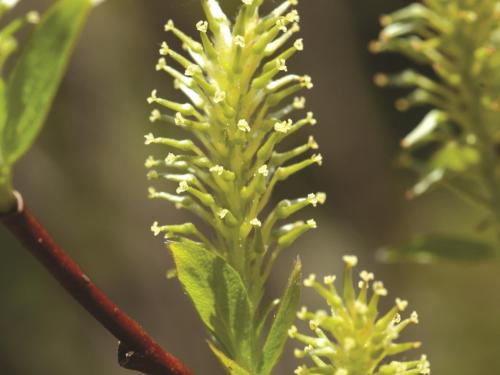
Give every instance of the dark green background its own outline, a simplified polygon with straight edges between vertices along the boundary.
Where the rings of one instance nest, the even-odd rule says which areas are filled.
[[[299,7],[306,49],[290,66],[291,71],[312,74],[316,88],[307,94],[309,108],[314,111],[320,123],[312,130],[319,142],[326,161],[321,169],[313,168],[280,186],[276,198],[323,190],[330,196],[326,206],[305,215],[317,217],[320,229],[304,237],[283,257],[273,276],[270,289],[275,297],[281,292],[295,254],[300,253],[306,273],[339,273],[341,254],[352,253],[360,255],[362,267],[370,268],[387,284],[390,294],[386,306],[397,296],[407,298],[420,314],[421,324],[408,330],[404,339],[421,338],[436,375],[500,374],[500,303],[498,295],[500,281],[498,264],[383,265],[375,263],[374,251],[384,244],[402,242],[416,232],[439,231],[468,232],[476,223],[477,213],[446,193],[438,191],[414,202],[405,201],[404,192],[411,184],[412,176],[394,166],[400,138],[418,121],[419,113],[399,114],[392,109],[395,93],[374,88],[371,77],[377,70],[392,71],[404,62],[392,56],[370,56],[365,45],[378,33],[378,16],[405,3],[401,1],[363,0],[302,0]],[[147,181],[143,164],[149,151],[143,144],[143,135],[155,129],[147,120],[150,110],[145,99],[153,88],[168,96],[172,86],[169,78],[153,71],[161,41],[173,37],[162,32],[165,21],[172,17],[180,27],[193,33],[195,23],[202,18],[197,0],[110,0],[92,14],[41,138],[16,169],[16,184],[37,216],[107,293],[152,332],[165,347],[186,361],[198,375],[222,373],[206,345],[203,328],[177,281],[165,279],[165,271],[173,265],[161,242],[150,234],[149,227],[154,219],[164,223],[184,222],[189,217],[168,204],[146,200]],[[126,374],[115,364],[116,343],[97,323],[84,313],[8,234],[0,229],[0,373],[7,375],[63,375]],[[291,374],[297,365],[290,346],[275,374]],[[47,1],[25,0],[19,9],[44,9]],[[303,301],[317,308],[320,302],[306,290]]]

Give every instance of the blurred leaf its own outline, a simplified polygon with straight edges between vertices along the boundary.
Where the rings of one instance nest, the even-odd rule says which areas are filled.
[[[459,236],[436,234],[429,234],[415,237],[411,243],[405,245],[394,247],[389,247],[379,250],[379,258],[384,261],[389,262],[410,261],[420,263],[430,263],[441,260],[462,261],[481,261],[491,259],[497,256],[497,249],[492,245],[486,242],[465,237]]]
[[[221,345],[227,351],[227,355],[241,364],[247,365],[249,370],[258,365],[252,362],[253,355],[252,351],[253,345],[251,341],[254,333],[252,308],[247,291],[238,273],[221,257],[194,243],[172,243],[170,246],[177,268],[179,279],[193,302],[201,318],[207,327],[213,334],[218,333],[218,339]]]
[[[7,81],[7,121],[5,126],[1,148],[7,163],[12,164],[22,156],[30,146],[39,132],[48,113],[55,94],[65,72],[72,51],[91,7],[91,0],[60,0],[46,12],[28,40]]]
[[[259,372],[260,375],[266,375],[270,374],[281,356],[286,342],[288,339],[288,331],[294,321],[300,300],[301,262],[297,261],[290,277],[286,291],[281,301],[280,306],[271,327],[263,349],[263,356],[261,368]]]
[[[246,370],[240,367],[237,363],[230,359],[219,350],[211,343],[209,341],[209,345],[211,349],[224,366],[229,372],[229,374],[234,375],[250,375],[250,373]]]

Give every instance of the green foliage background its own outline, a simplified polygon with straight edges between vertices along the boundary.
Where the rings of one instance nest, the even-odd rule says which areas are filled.
[[[421,117],[421,113],[397,114],[391,104],[397,93],[378,89],[371,84],[374,71],[395,71],[408,63],[392,56],[371,56],[365,46],[379,33],[378,16],[403,5],[403,1],[305,0],[299,5],[307,51],[294,58],[292,70],[311,73],[316,85],[308,95],[309,108],[315,112],[320,124],[313,129],[326,161],[324,167],[307,171],[279,188],[276,199],[309,191],[327,191],[330,200],[314,213],[319,225],[318,231],[303,238],[281,259],[282,269],[273,275],[272,293],[277,296],[285,285],[294,253],[300,252],[305,273],[340,273],[340,254],[357,253],[362,259],[361,266],[375,270],[378,278],[384,280],[392,297],[405,297],[420,314],[421,326],[411,329],[407,337],[422,340],[433,364],[433,373],[461,375],[499,372],[500,301],[495,296],[500,286],[500,264],[380,265],[373,262],[373,250],[388,243],[402,242],[413,233],[449,230],[469,232],[478,214],[442,190],[410,203],[403,198],[414,177],[394,167],[399,141]],[[91,277],[174,353],[184,359],[199,374],[222,373],[206,344],[202,325],[177,282],[164,280],[165,270],[172,265],[168,254],[149,233],[151,221],[180,222],[191,219],[186,213],[165,208],[147,199],[143,162],[149,151],[142,144],[142,135],[150,131],[146,98],[154,86],[167,94],[168,80],[159,80],[154,68],[160,42],[166,38],[162,25],[170,17],[182,28],[190,31],[201,16],[197,1],[109,0],[90,19],[41,138],[16,169],[15,186],[22,191],[34,211],[66,248],[80,261]],[[115,363],[114,340],[78,307],[5,232],[0,231],[0,332],[0,373],[10,375],[123,374]],[[297,364],[290,349],[275,374],[291,374]],[[18,11],[34,8],[43,9],[49,1],[25,0]],[[321,304],[311,292],[302,297],[311,309]]]

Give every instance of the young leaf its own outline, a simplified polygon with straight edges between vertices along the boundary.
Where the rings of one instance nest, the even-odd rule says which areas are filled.
[[[201,318],[205,324],[217,337],[222,347],[227,351],[227,355],[236,360],[240,365],[245,364],[250,371],[255,364],[251,363],[253,342],[253,316],[252,307],[246,290],[239,274],[221,257],[194,243],[181,242],[183,243],[172,243],[170,246],[177,268],[179,279],[193,302]]]
[[[250,375],[250,373],[246,370],[240,367],[237,363],[230,359],[222,352],[218,349],[210,342],[208,342],[208,344],[211,349],[223,365],[229,372],[232,375]]]
[[[379,255],[384,261],[392,262],[403,261],[414,261],[422,263],[427,263],[441,260],[462,261],[479,261],[491,259],[495,257],[496,251],[495,247],[486,242],[461,236],[457,236],[437,234],[429,234],[416,237],[411,243],[397,247],[389,247],[380,250]]]
[[[41,128],[65,71],[72,51],[92,5],[91,0],[60,0],[47,11],[27,42],[8,79],[6,91],[7,97],[7,120],[5,125],[1,148],[7,163],[11,165],[25,153],[34,140]]]
[[[287,288],[283,297],[278,311],[272,325],[263,349],[263,356],[261,368],[259,372],[260,375],[269,375],[281,356],[286,342],[288,338],[288,331],[293,323],[300,299],[301,263],[297,261],[290,277]]]

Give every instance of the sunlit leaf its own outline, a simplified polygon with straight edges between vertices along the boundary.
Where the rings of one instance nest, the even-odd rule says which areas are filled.
[[[252,354],[253,320],[252,308],[247,292],[239,274],[221,257],[193,243],[184,243],[172,243],[170,246],[177,268],[179,280],[192,300],[202,320],[217,338],[223,348],[227,351],[226,355],[237,361],[240,365],[244,364],[251,368],[258,364],[251,363]]]

